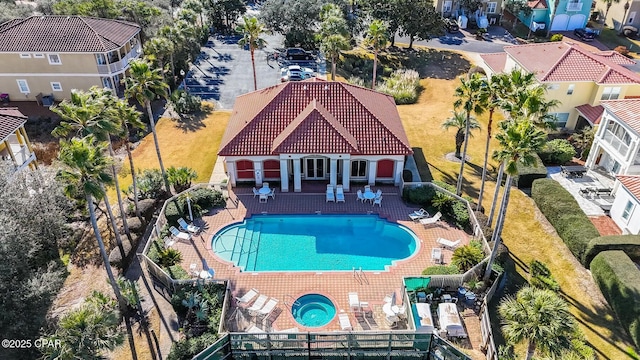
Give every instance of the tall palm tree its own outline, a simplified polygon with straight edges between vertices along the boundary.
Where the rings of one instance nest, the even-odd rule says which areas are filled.
[[[127,98],[131,99],[134,98],[142,105],[146,108],[150,123],[159,164],[167,193],[171,192],[161,155],[159,143],[156,130],[154,117],[151,105],[151,101],[157,98],[158,96],[165,97],[168,86],[162,81],[162,76],[159,69],[152,69],[150,65],[146,60],[135,59],[130,62],[130,75],[125,78],[126,88],[125,93]]]
[[[243,47],[248,46],[251,57],[253,74],[254,84],[254,90],[257,90],[257,81],[255,65],[255,50],[265,47],[268,43],[261,36],[266,33],[266,27],[255,17],[247,17],[243,17],[243,22],[237,29],[238,32],[242,33],[242,37],[238,42],[238,46]]]
[[[323,38],[320,47],[323,52],[331,59],[331,81],[335,80],[336,71],[336,67],[337,61],[342,51],[347,50],[351,47],[347,38],[342,35],[338,34],[334,34]]]
[[[542,128],[554,130],[556,126],[555,124],[556,116],[550,113],[552,109],[560,105],[560,101],[556,99],[546,100],[546,93],[547,89],[545,85],[537,84],[526,87],[513,86],[507,97],[503,103],[503,110],[512,118],[522,117],[531,120],[536,125]]]
[[[174,50],[174,44],[166,37],[158,36],[153,38],[152,38],[146,42],[144,48],[144,52],[149,58],[158,62],[158,67],[162,69],[162,73],[163,81],[166,82],[165,75],[165,63],[167,59],[172,57]],[[173,64],[171,61],[171,69],[173,74]]]
[[[503,164],[507,175],[501,207],[496,226],[492,236],[492,240],[494,244],[485,273],[484,279],[487,281],[491,273],[491,269],[501,240],[501,234],[508,204],[513,176],[518,174],[518,164],[529,166],[536,162],[535,154],[546,142],[547,137],[545,132],[536,127],[530,120],[520,118],[507,121],[503,121],[500,125],[500,132],[495,136],[501,148],[493,152],[493,158]]]
[[[465,131],[467,128],[467,124],[469,121],[469,131],[477,129],[480,129],[480,125],[475,117],[469,116],[464,112],[459,112],[454,110],[451,117],[446,119],[441,125],[446,131],[450,128],[454,128],[457,130],[455,136],[455,156],[459,158],[461,157],[460,151],[464,142],[465,138]]]
[[[110,165],[110,160],[104,156],[106,146],[102,143],[96,142],[92,135],[81,139],[62,140],[59,155],[59,159],[63,166],[58,175],[65,183],[64,191],[67,196],[71,196],[79,192],[83,193],[87,203],[90,219],[110,284],[122,309],[124,302],[112,270],[102,237],[98,226],[94,208],[94,199],[99,200],[106,196],[101,185],[111,183],[112,179],[106,170]]]
[[[467,77],[460,77],[461,84],[456,88],[454,94],[457,98],[454,104],[454,108],[461,108],[465,111],[467,118],[464,140],[464,147],[461,158],[461,165],[456,188],[457,195],[462,194],[462,186],[464,166],[465,165],[471,121],[469,120],[471,116],[471,112],[473,112],[477,115],[481,115],[485,110],[483,105],[486,101],[483,99],[487,96],[481,89],[486,85],[480,73],[474,73]]]
[[[579,158],[586,161],[586,155],[592,146],[597,128],[588,126],[578,132],[573,134],[570,138],[571,142],[580,150]]]
[[[538,348],[545,354],[559,355],[571,347],[571,339],[575,331],[575,322],[567,304],[558,294],[550,290],[524,287],[513,297],[509,296],[499,304],[498,311],[503,321],[502,331],[507,341],[513,344],[528,342],[526,360],[530,360]]]
[[[365,45],[373,47],[374,59],[373,69],[372,84],[372,89],[376,89],[375,88],[377,73],[377,67],[378,55],[379,51],[385,48],[388,44],[388,30],[385,24],[380,20],[373,20],[369,26],[365,40]]]
[[[51,133],[56,137],[68,136],[71,132],[80,137],[91,135],[98,141],[107,143],[109,152],[112,159],[116,158],[111,141],[111,135],[119,132],[118,122],[106,115],[110,103],[109,99],[113,96],[111,90],[93,87],[87,92],[72,89],[71,99],[66,99],[57,106],[52,107],[52,111],[60,115],[63,120]],[[111,162],[111,166],[123,227],[128,238],[132,241],[127,221],[114,162]],[[125,255],[120,234],[108,197],[104,197],[105,204],[119,249],[124,259]]]

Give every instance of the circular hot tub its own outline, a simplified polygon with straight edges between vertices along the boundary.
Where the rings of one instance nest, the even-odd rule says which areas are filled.
[[[334,317],[336,313],[336,308],[330,299],[325,296],[318,294],[307,294],[298,298],[293,304],[291,308],[292,314],[295,320],[301,325],[307,327],[320,327],[329,323]]]

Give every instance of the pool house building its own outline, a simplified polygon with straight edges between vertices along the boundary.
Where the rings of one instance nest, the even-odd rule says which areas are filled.
[[[279,182],[282,192],[302,192],[303,183],[313,182],[341,184],[347,192],[351,182],[366,183],[370,185],[377,183],[387,183],[396,185],[400,183],[406,155],[413,154],[392,96],[358,86],[313,78],[299,82],[288,82],[249,93],[238,97],[222,141],[218,155],[222,157],[231,187],[243,183],[261,185],[265,181]]]

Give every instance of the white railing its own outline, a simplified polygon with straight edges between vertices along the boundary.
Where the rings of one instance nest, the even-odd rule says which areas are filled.
[[[583,4],[582,2],[574,3],[570,2],[567,4],[566,11],[581,11],[582,9]]]
[[[137,45],[132,48],[132,50],[128,53],[120,60],[114,63],[109,64],[105,65],[97,65],[98,71],[101,74],[108,74],[117,72],[122,70],[126,68],[128,64],[131,59],[138,58],[140,53],[141,53],[141,49],[139,45]]]

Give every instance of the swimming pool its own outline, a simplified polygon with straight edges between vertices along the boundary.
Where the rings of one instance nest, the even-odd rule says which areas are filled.
[[[232,262],[244,271],[324,271],[361,269],[366,270],[383,270],[395,260],[408,258],[416,251],[418,240],[415,234],[406,227],[389,222],[374,215],[259,215],[245,220],[243,223],[227,226],[212,237],[212,250],[223,259]]]
[[[319,327],[328,324],[334,317],[336,313],[336,308],[332,301],[324,295],[316,294],[307,294],[300,297],[292,304],[291,309],[292,314],[295,320],[300,324],[307,327]]]

